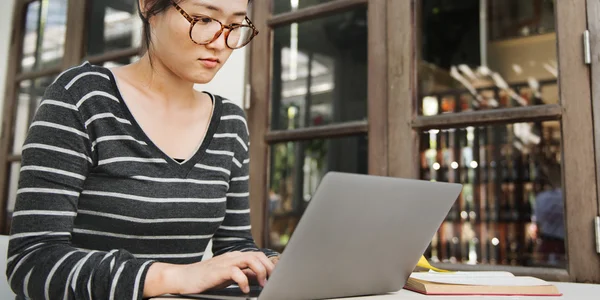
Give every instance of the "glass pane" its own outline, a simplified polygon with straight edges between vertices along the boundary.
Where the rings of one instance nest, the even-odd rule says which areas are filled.
[[[530,0],[487,0],[487,7],[479,5],[483,1],[475,0],[447,1],[440,0],[423,0],[421,15],[421,42],[418,75],[419,113],[423,115],[433,115],[455,112],[559,103],[557,80],[558,74],[556,36],[554,29],[554,1]]]
[[[464,184],[463,190],[431,244],[426,255],[433,261],[473,264],[493,264],[538,267],[566,267],[564,209],[561,172],[561,130],[559,121],[537,123],[523,123],[443,130],[432,130],[422,133],[420,170],[422,179],[449,182],[458,182]]]
[[[40,15],[40,1],[34,1],[30,3],[29,2],[26,13],[25,26],[25,34],[23,44],[23,58],[21,62],[21,67],[22,71],[29,71],[32,69],[36,59],[35,60],[34,54],[36,50],[36,46],[38,37],[38,30]]]
[[[368,173],[368,142],[365,135],[352,137],[276,144],[271,147],[270,180],[269,190],[270,216],[270,247],[282,251],[289,239],[302,214],[307,206],[322,177],[329,171],[335,171],[364,174]]]
[[[305,8],[311,6],[333,1],[331,0],[272,0],[273,14],[278,14]]]
[[[57,66],[61,64],[64,53],[64,49],[66,33],[67,5],[68,0],[45,0],[31,2],[28,6],[26,14],[24,43],[23,46],[23,56],[21,64],[22,71],[28,71],[44,69]]]
[[[20,154],[29,126],[40,103],[47,87],[53,82],[54,76],[51,77],[46,77],[33,80],[26,80],[21,82],[18,95],[18,99],[16,108],[15,131],[15,135],[13,147],[13,154]]]
[[[319,19],[274,29],[273,79],[272,90],[273,94],[271,123],[274,130],[281,130],[315,126],[366,119],[367,113],[367,41],[366,8],[362,8]]]
[[[142,38],[142,24],[137,13],[137,0],[117,0],[113,1],[97,0],[91,0],[90,5],[88,29],[87,55],[97,55],[116,50],[127,49],[140,46]]]

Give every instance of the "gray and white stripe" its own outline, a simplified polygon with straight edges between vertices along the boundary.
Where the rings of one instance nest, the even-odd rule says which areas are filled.
[[[98,161],[98,165],[104,165],[113,163],[124,162],[148,163],[167,163],[167,161],[161,158],[150,158],[130,157],[116,157],[107,159],[100,160]]]
[[[66,149],[59,147],[48,145],[37,143],[30,143],[32,144],[27,144],[23,146],[22,150],[24,151],[30,149],[39,149],[52,151],[61,153],[86,159],[88,162],[92,163],[92,159],[86,155],[72,150]]]
[[[72,110],[77,111],[78,113],[78,108],[74,105],[59,101],[55,100],[47,99],[41,102],[39,107],[40,107],[44,105],[52,105],[66,108]]]
[[[112,282],[109,295],[109,300],[114,300],[115,298],[115,294],[117,285],[120,277],[127,263],[127,261],[126,261],[121,264],[121,265],[117,270],[113,279]]]
[[[44,127],[52,128],[73,133],[74,133],[87,139],[89,139],[89,135],[88,134],[74,128],[50,122],[42,121],[34,121],[30,126],[30,128],[37,126]]]
[[[228,187],[229,185],[226,181],[212,180],[198,180],[194,179],[174,178],[163,178],[143,176],[136,175],[131,177],[131,178],[139,180],[155,182],[168,183],[188,183],[202,185],[222,185]]]
[[[87,195],[92,195],[113,198],[117,198],[137,201],[155,203],[222,203],[226,201],[226,198],[155,198],[121,193],[96,191],[86,190],[81,193]]]
[[[220,134],[214,134],[213,138],[233,138],[237,140],[246,152],[247,150],[248,152],[248,148],[244,141],[241,138],[237,133],[224,133]]]
[[[212,218],[164,218],[160,219],[138,218],[120,215],[87,210],[79,210],[78,214],[82,215],[86,215],[95,216],[130,222],[135,223],[146,224],[169,223],[216,223],[224,221],[224,217]]]
[[[132,300],[137,300],[138,298],[138,294],[140,287],[141,276],[149,264],[153,262],[152,261],[148,261],[143,264],[142,265],[137,273],[136,277],[135,277],[133,293]]]
[[[41,216],[58,216],[73,217],[77,216],[77,212],[62,211],[40,210],[19,210],[21,211],[14,212],[12,215],[13,217],[26,216],[38,215]]]
[[[116,116],[112,113],[100,113],[91,117],[87,120],[86,120],[84,125],[86,128],[93,122],[97,120],[103,119],[107,119],[109,118],[114,119],[121,123],[125,124],[132,125],[130,121],[126,119],[120,118]]]
[[[22,172],[27,171],[34,171],[45,172],[62,175],[82,180],[86,180],[86,177],[77,173],[71,172],[66,171],[54,168],[40,166],[32,165],[28,165],[30,166],[25,166],[21,167],[20,171]]]
[[[78,252],[77,250],[68,253],[62,258],[58,261],[55,264],[49,273],[44,286],[45,292],[45,299],[49,300],[50,299],[50,285],[55,273],[65,260],[72,255]]]
[[[203,239],[207,239],[212,237],[212,235],[134,235],[106,232],[76,228],[72,231],[75,233],[81,234],[102,236],[107,237],[111,237],[125,239],[153,240],[186,240],[190,239],[192,240]]]
[[[227,116],[223,116],[222,115],[221,120],[237,120],[243,122],[245,126],[247,133],[249,133],[247,122],[245,118],[241,116],[237,115],[229,115]]]
[[[110,99],[119,103],[119,100],[114,96],[106,92],[102,91],[92,91],[80,99],[76,105],[77,108],[80,108],[82,104],[91,98],[97,96],[104,97]]]
[[[231,171],[227,169],[220,167],[209,166],[204,164],[196,164],[195,167],[197,168],[214,171],[222,172],[228,175],[231,175]]]
[[[143,141],[138,140],[131,136],[125,135],[115,135],[113,136],[105,136],[97,138],[93,143],[92,141],[92,149],[94,149],[97,144],[102,142],[113,141],[132,141],[136,142],[141,145],[147,146],[147,143]]]
[[[199,252],[195,253],[187,253],[165,254],[134,254],[135,257],[142,259],[166,259],[187,258],[191,258],[200,257],[204,255],[204,252]]]
[[[108,80],[110,80],[109,76],[103,73],[97,72],[84,72],[74,77],[65,87],[66,90],[70,89],[78,80],[86,76],[88,76],[93,75],[102,77]]]

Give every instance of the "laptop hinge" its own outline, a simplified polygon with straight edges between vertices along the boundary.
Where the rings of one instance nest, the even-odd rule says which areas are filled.
[[[597,216],[595,219],[595,228],[596,246],[596,250],[599,255],[600,253],[600,216]]]

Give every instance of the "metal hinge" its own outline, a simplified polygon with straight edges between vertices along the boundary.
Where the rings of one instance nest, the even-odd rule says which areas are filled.
[[[251,105],[251,92],[252,92],[251,88],[251,84],[247,83],[245,86],[243,108],[246,110],[250,109]]]
[[[596,245],[596,250],[600,255],[600,216],[597,216],[595,219],[595,227]]]
[[[584,63],[589,65],[590,63],[591,65],[591,51],[590,38],[590,34],[589,30],[585,30],[583,34],[584,52]]]

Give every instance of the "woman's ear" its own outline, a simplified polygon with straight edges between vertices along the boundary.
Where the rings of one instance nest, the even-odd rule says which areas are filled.
[[[147,15],[146,14],[147,10],[147,6],[148,0],[138,0],[138,9],[140,16],[141,16],[145,19],[147,19]]]

